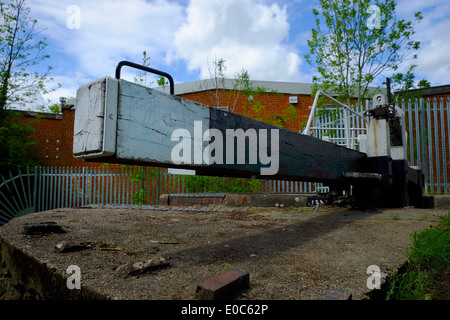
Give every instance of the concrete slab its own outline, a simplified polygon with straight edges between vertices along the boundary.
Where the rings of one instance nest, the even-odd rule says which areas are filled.
[[[330,289],[339,288],[350,294],[354,300],[367,299],[367,268],[372,265],[378,265],[384,275],[405,263],[411,233],[437,223],[441,214],[446,214],[448,210],[426,209],[410,209],[355,211],[335,208],[321,208],[315,213],[312,208],[232,208],[219,206],[196,208],[174,208],[166,206],[136,206],[131,208],[123,206],[95,207],[56,210],[27,215],[14,219],[0,228],[0,248],[2,262],[11,275],[12,288],[22,288],[15,297],[9,289],[5,299],[22,298],[26,295],[43,299],[98,299],[169,300],[194,299],[198,283],[232,269],[247,270],[252,280],[249,288],[236,298],[249,300],[322,299]],[[171,264],[167,267],[124,278],[121,270],[126,266],[132,267],[156,257]],[[25,224],[55,222],[67,232],[61,233],[26,235],[24,229]],[[87,250],[62,252],[56,247],[64,241],[69,244],[89,246]],[[76,281],[77,274],[72,270],[79,270],[80,289],[70,289],[68,282]]]

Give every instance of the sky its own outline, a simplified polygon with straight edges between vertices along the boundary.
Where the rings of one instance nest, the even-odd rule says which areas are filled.
[[[226,59],[226,75],[231,78],[243,69],[247,69],[252,80],[300,82],[311,83],[314,72],[306,62],[304,56],[308,51],[307,41],[311,36],[311,30],[314,26],[313,8],[318,7],[319,1],[297,0],[124,0],[27,0],[32,15],[38,22],[38,27],[48,43],[47,52],[51,57],[40,64],[43,68],[49,65],[53,68],[50,75],[55,79],[50,87],[60,83],[61,87],[43,97],[56,104],[60,97],[74,97],[78,87],[106,76],[114,76],[115,68],[120,61],[125,60],[141,63],[144,49],[150,58],[150,67],[170,73],[177,84],[209,78],[208,66],[216,59]],[[412,21],[415,13],[420,10],[425,18],[416,27],[416,39],[422,42],[418,53],[416,78],[429,80],[432,86],[450,84],[450,0],[398,0],[396,16]],[[134,75],[134,69],[123,67],[122,78],[132,80]],[[406,70],[406,63],[399,70]],[[150,75],[148,81],[154,80]],[[390,77],[391,73],[382,76]]]

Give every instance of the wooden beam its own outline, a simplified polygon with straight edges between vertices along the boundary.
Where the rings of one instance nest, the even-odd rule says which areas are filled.
[[[207,175],[249,177],[269,179],[283,179],[320,182],[346,182],[345,172],[366,172],[367,158],[365,154],[340,146],[238,115],[187,100],[123,80],[106,77],[81,87],[77,92],[74,137],[74,156],[88,161],[144,165],[175,168],[194,169],[198,174]]]

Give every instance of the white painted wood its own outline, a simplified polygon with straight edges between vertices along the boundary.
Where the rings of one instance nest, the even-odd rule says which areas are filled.
[[[195,170],[183,169],[178,169],[168,168],[168,172],[169,174],[178,175],[196,175],[196,171]]]
[[[118,97],[119,83],[116,79],[108,78],[107,81],[106,91],[105,108],[104,126],[103,145],[103,155],[114,155],[116,148],[116,143],[117,123]]]
[[[77,95],[75,109],[73,153],[75,157],[81,157],[85,158],[94,157],[109,156],[115,154],[115,143],[117,116],[117,103],[118,81],[109,77],[105,77],[81,87],[77,90]]]
[[[367,142],[367,135],[365,134],[361,134],[357,137],[359,148],[358,152],[366,153],[367,155],[367,146],[366,148]]]
[[[194,123],[201,124],[203,131],[209,129],[209,107],[187,100],[132,83],[121,79],[119,85],[119,95],[117,129],[117,143],[116,156],[121,159],[138,160],[154,162],[172,163],[171,154],[172,150],[180,141],[171,141],[172,133],[178,129],[186,129],[190,134],[185,136],[189,139],[192,146],[191,163],[194,164],[194,159],[201,159],[203,149],[210,143],[201,139],[195,141]],[[195,129],[199,130],[197,125]]]
[[[377,119],[375,118],[371,120],[368,131],[366,145],[366,152],[369,157],[373,157],[390,156],[390,133],[388,124],[386,119]]]

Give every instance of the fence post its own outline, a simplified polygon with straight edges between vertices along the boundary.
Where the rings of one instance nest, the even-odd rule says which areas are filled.
[[[443,178],[443,193],[446,193],[447,191],[448,184],[447,179],[447,170],[446,147],[446,143],[445,130],[444,119],[445,115],[444,110],[444,101],[442,97],[439,102],[440,106],[440,110],[441,138],[442,158]]]
[[[157,186],[156,199],[153,201],[157,204],[155,205],[159,205],[159,198],[161,193],[162,185],[162,171],[164,170],[158,170],[157,181]]]
[[[37,212],[37,188],[38,172],[38,168],[39,167],[35,166],[34,173],[33,191],[33,213]]]
[[[450,160],[450,98],[447,98],[446,102],[447,118],[447,127],[448,133],[447,137],[449,138],[448,141],[448,150],[449,162]],[[447,185],[447,190],[446,188],[445,193],[450,192],[450,191]]]
[[[439,194],[440,192],[441,187],[440,170],[440,160],[438,140],[438,130],[439,130],[437,118],[438,109],[437,100],[435,97],[433,100],[433,116],[434,122],[433,120],[434,130],[434,142],[435,156],[435,160],[436,168],[435,166],[436,178],[436,189]]]
[[[84,196],[85,190],[85,169],[87,168],[83,167],[82,168],[82,173],[81,177],[82,181],[81,186],[81,206],[84,206],[84,198],[85,194]]]
[[[421,140],[420,129],[420,125],[421,123],[419,115],[419,110],[420,104],[418,99],[414,99],[414,108],[415,120],[414,125],[415,123],[416,141],[416,165],[421,168],[422,173],[424,172],[424,168],[422,165],[422,153],[421,153],[423,141]]]

